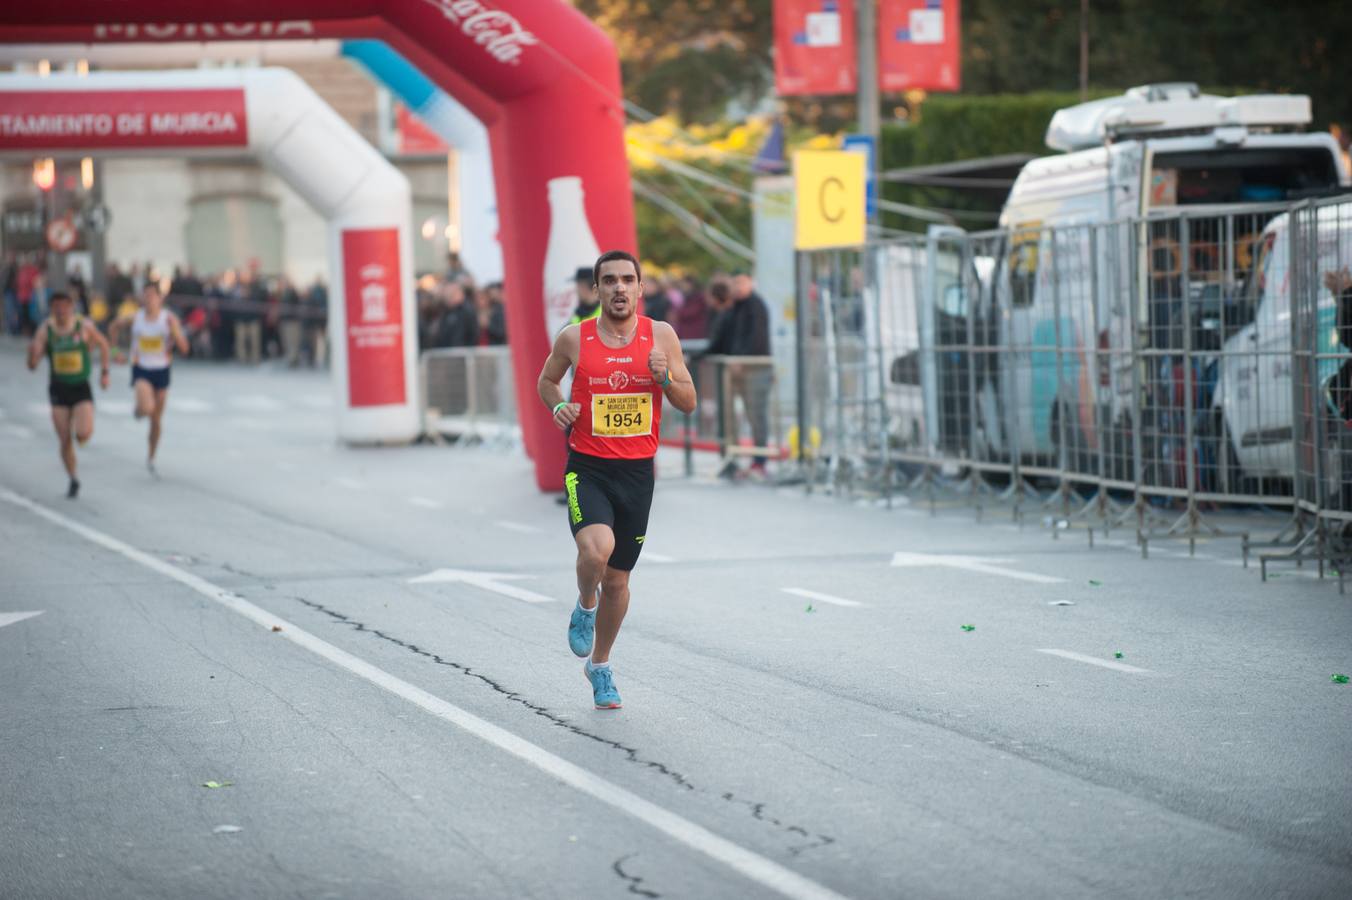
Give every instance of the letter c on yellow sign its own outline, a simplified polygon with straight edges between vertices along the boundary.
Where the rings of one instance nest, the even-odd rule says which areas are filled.
[[[825,179],[821,184],[819,195],[820,214],[828,223],[838,223],[843,217],[845,212],[844,207],[837,201],[833,206],[834,214],[828,206],[827,193],[829,188],[833,188],[836,193],[844,192],[844,184],[839,178],[832,176]]]

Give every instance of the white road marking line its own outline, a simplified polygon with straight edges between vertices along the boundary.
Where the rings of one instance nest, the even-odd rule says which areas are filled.
[[[184,413],[197,414],[207,414],[215,411],[214,405],[195,397],[174,395],[171,399],[173,408]]]
[[[445,504],[430,498],[419,496],[412,496],[407,498],[408,502],[412,505],[429,509],[442,509]]]
[[[504,529],[521,533],[535,534],[541,533],[541,529],[527,524],[503,520],[494,521],[494,524]]]
[[[645,550],[642,554],[642,559],[655,563],[666,564],[677,563],[677,558],[659,553]]]
[[[341,476],[334,479],[334,483],[349,490],[361,490],[365,489],[365,484],[358,480]]]
[[[6,423],[4,427],[4,432],[14,437],[22,439],[31,439],[35,436],[33,430],[25,426]]]
[[[768,889],[795,900],[845,900],[842,895],[600,777],[520,737],[399,678],[311,634],[228,591],[105,534],[48,509],[1,487],[0,498],[26,509],[109,550],[188,587],[271,632],[274,626],[282,628],[270,636],[291,642],[517,758],[565,784],[628,815]]]
[[[235,408],[249,411],[264,412],[275,412],[282,409],[281,404],[271,397],[260,394],[249,394],[229,398],[228,403]]]
[[[332,396],[327,394],[309,394],[300,398],[300,402],[304,405],[316,409],[331,409],[334,404],[334,400]]]
[[[534,577],[525,575],[506,573],[498,573],[451,569],[439,569],[408,580],[412,584],[437,583],[466,583],[514,599],[532,603],[555,603],[555,598],[499,582]]]
[[[891,565],[895,567],[909,567],[942,566],[1044,584],[1064,583],[1065,579],[1005,568],[997,564],[1011,563],[1015,560],[1007,558],[991,558],[975,556],[897,552],[893,557]]]
[[[43,611],[21,611],[23,612],[0,613],[0,627],[4,627],[42,614]]]
[[[1106,668],[1136,674],[1148,674],[1151,670],[1136,667],[1112,660],[1105,660],[1072,651],[1057,649],[1037,649],[1036,652],[1057,656]]]
[[[127,416],[131,414],[133,407],[132,402],[128,401],[109,400],[96,397],[95,404],[96,411],[100,411],[114,415],[121,416]]]
[[[800,588],[782,587],[782,591],[789,594],[824,603],[845,607],[860,607],[865,604],[851,600]]]

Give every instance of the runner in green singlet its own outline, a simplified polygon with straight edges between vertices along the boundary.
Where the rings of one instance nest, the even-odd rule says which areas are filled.
[[[49,300],[51,315],[38,329],[29,346],[27,363],[30,370],[35,370],[44,355],[50,363],[49,395],[52,421],[59,440],[60,454],[69,477],[67,497],[73,499],[78,496],[79,484],[74,439],[83,445],[92,437],[94,422],[93,396],[89,383],[91,372],[90,346],[98,347],[101,359],[100,386],[106,391],[109,384],[109,344],[91,321],[75,314],[73,299],[65,292],[55,292]]]

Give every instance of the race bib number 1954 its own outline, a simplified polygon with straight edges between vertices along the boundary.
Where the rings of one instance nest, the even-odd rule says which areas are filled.
[[[592,396],[592,432],[595,437],[632,437],[652,434],[652,395],[648,393],[630,393],[626,394],[597,394]]]

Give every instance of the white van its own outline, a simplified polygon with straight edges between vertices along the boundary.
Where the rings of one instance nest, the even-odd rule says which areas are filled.
[[[1250,282],[1255,301],[1255,319],[1226,342],[1220,365],[1221,373],[1214,401],[1214,413],[1222,423],[1221,434],[1229,444],[1231,459],[1237,461],[1240,475],[1253,478],[1290,478],[1293,469],[1292,292],[1290,216],[1284,213],[1273,219],[1263,231],[1254,279]],[[1352,201],[1319,207],[1314,215],[1317,253],[1313,267],[1304,270],[1318,296],[1315,351],[1323,354],[1347,352],[1336,340],[1336,298],[1324,285],[1325,274],[1352,268]],[[1319,361],[1316,376],[1321,386],[1338,368],[1338,359],[1328,358]]]
[[[931,456],[940,451],[949,456],[968,456],[971,432],[969,354],[942,351],[921,352],[921,348],[950,348],[967,345],[970,340],[968,318],[980,305],[979,300],[995,265],[991,258],[962,254],[964,232],[952,226],[930,225],[925,240],[884,246],[875,256],[873,279],[878,291],[880,356],[884,367],[883,395],[886,403],[889,439],[894,450]]]
[[[1298,133],[1311,122],[1309,97],[1268,95],[1227,98],[1201,94],[1193,84],[1160,84],[1133,88],[1124,95],[1057,111],[1046,133],[1047,146],[1064,153],[1030,161],[1018,176],[999,220],[1009,242],[994,282],[994,339],[1003,349],[999,371],[980,396],[981,428],[990,454],[1004,459],[1016,454],[1028,462],[1055,461],[1059,435],[1088,460],[1098,448],[1093,409],[1124,443],[1130,434],[1132,303],[1140,328],[1150,321],[1146,291],[1151,255],[1133,253],[1129,227],[1100,230],[1090,252],[1090,227],[1155,215],[1174,216],[1184,207],[1214,214],[1242,203],[1288,201],[1333,193],[1351,182],[1335,139],[1327,133]],[[1231,297],[1245,269],[1243,260],[1227,259],[1223,270],[1232,280],[1216,285],[1212,297]],[[1226,253],[1243,253],[1252,236],[1229,234]],[[1126,447],[1108,448],[1116,459],[1127,459]],[[1167,239],[1150,251],[1170,252]],[[1253,237],[1267,220],[1254,219]],[[1189,284],[1189,295],[1197,299],[1198,284]],[[1052,259],[1060,260],[1054,280]]]

